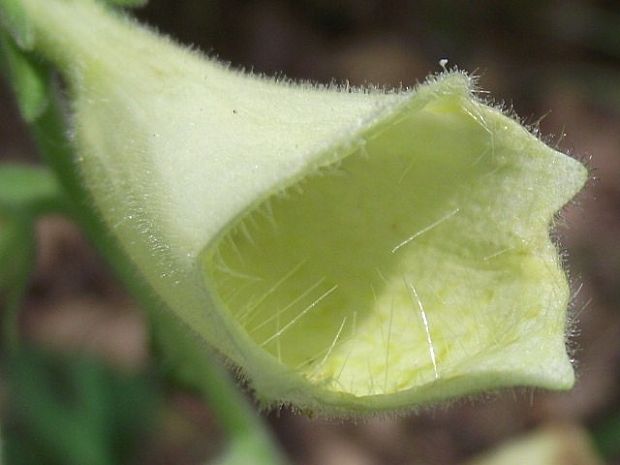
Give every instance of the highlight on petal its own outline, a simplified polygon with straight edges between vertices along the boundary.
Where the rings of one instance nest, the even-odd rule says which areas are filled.
[[[112,231],[162,300],[190,328],[240,368],[260,399],[269,404],[284,402],[329,414],[392,410],[502,386],[531,385],[564,390],[575,381],[564,340],[569,291],[557,251],[548,234],[554,215],[583,185],[588,175],[582,164],[546,146],[515,121],[477,99],[470,78],[462,73],[445,73],[406,93],[390,93],[296,85],[240,74],[182,48],[91,0],[22,0],[34,33],[35,48],[61,68],[71,92],[77,160],[94,202]]]

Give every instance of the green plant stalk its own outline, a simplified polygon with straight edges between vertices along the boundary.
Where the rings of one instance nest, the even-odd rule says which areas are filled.
[[[2,311],[2,338],[5,354],[10,354],[19,348],[19,337],[18,316],[29,282],[29,277],[34,267],[34,242],[33,218],[26,212],[9,211],[0,207],[0,304],[3,304]]]
[[[31,132],[42,156],[47,165],[51,167],[69,200],[67,210],[78,223],[95,246],[130,292],[147,312],[151,320],[160,320],[159,324],[166,326],[166,331],[180,333],[182,338],[194,338],[179,326],[179,322],[161,309],[163,305],[154,292],[140,278],[134,267],[120,249],[111,235],[105,231],[103,224],[89,204],[89,194],[82,185],[74,161],[73,150],[66,136],[67,130],[63,113],[55,97],[55,90],[50,83],[47,90],[49,100],[46,108],[40,116],[30,123]],[[222,367],[203,350],[194,350],[200,356],[201,389],[224,431],[235,441],[240,441],[252,445],[258,457],[263,457],[263,464],[273,464],[284,463],[280,453],[272,442],[269,434],[244,397]],[[18,298],[20,294],[16,292],[14,297],[15,307],[19,304]],[[15,341],[14,330],[10,329],[10,340]],[[193,347],[197,342],[193,339],[188,344]]]

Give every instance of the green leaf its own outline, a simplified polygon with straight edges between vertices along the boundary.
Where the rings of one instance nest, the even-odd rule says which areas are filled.
[[[145,376],[127,375],[116,373],[98,361],[80,357],[66,357],[30,350],[22,350],[9,360],[8,373],[8,392],[10,401],[4,425],[6,458],[8,463],[15,465],[29,465],[35,463],[45,465],[115,465],[126,462],[131,458],[140,439],[151,429],[161,397],[151,379]]]
[[[37,216],[50,211],[61,211],[66,209],[66,203],[57,180],[50,171],[41,167],[6,163],[0,165],[0,208],[26,212],[33,216]]]
[[[34,43],[34,35],[26,13],[23,8],[20,0],[0,0],[0,25],[4,27],[12,36],[17,43],[19,47],[25,50],[30,50]]]
[[[38,118],[45,110],[48,104],[47,85],[49,78],[49,72],[46,66],[30,55],[23,52],[14,44],[12,40],[0,31],[0,54],[10,82],[14,90],[20,111],[25,121],[32,122]]]
[[[287,403],[328,414],[390,411],[506,385],[531,385],[557,389],[568,389],[575,379],[564,343],[568,285],[549,231],[554,215],[583,186],[588,174],[580,163],[548,147],[500,111],[478,100],[470,78],[460,73],[446,73],[409,92],[397,93],[292,85],[237,73],[184,49],[89,0],[23,0],[38,38],[38,51],[57,64],[69,84],[77,162],[96,205],[110,229],[160,298],[188,327],[243,370],[259,397],[267,404]]]
[[[597,425],[593,433],[593,439],[597,449],[601,454],[603,456],[609,459],[617,459],[620,455],[620,415],[618,412],[614,412]]]
[[[39,168],[22,165],[1,164],[0,169],[0,302],[2,310],[2,320],[3,340],[8,350],[13,350],[17,347],[19,338],[18,323],[18,316],[22,301],[29,281],[29,277],[34,267],[35,256],[34,219],[39,215],[53,211],[55,212],[68,211],[65,199],[61,194],[56,181],[49,171]]]

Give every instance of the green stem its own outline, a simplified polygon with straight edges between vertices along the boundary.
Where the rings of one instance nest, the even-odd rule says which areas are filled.
[[[13,353],[19,348],[19,336],[18,315],[29,281],[29,277],[34,266],[35,256],[33,225],[32,219],[28,213],[10,211],[0,207],[0,216],[3,221],[0,240],[0,292],[3,301],[2,316],[2,341],[5,354]]]

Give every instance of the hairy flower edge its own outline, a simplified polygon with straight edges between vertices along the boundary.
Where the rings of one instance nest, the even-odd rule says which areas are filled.
[[[532,385],[558,389],[569,388],[575,379],[564,344],[568,286],[548,230],[554,214],[581,188],[588,174],[582,165],[546,146],[514,121],[476,99],[471,80],[462,73],[447,73],[403,94],[311,88],[242,75],[185,50],[88,0],[22,1],[30,21],[35,49],[60,67],[71,88],[77,160],[97,208],[136,265],[172,311],[196,333],[233,362],[266,405],[287,402],[304,409],[331,414],[394,410],[501,386]]]

